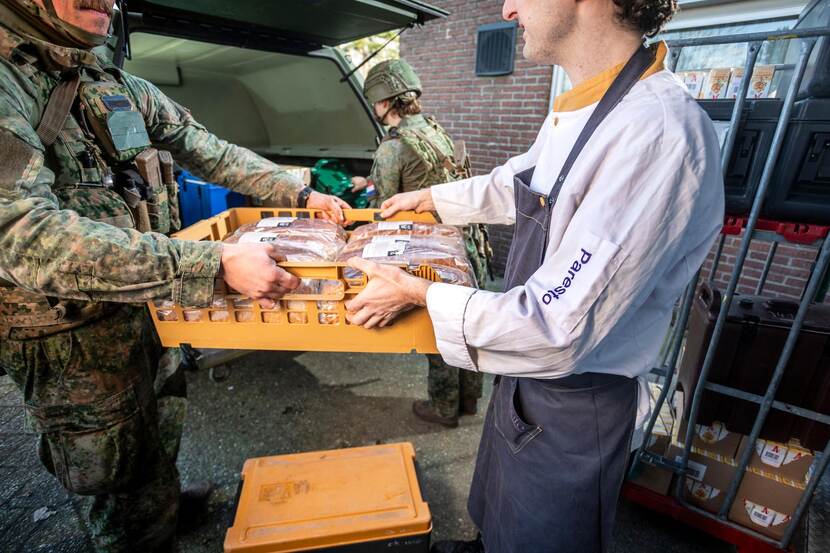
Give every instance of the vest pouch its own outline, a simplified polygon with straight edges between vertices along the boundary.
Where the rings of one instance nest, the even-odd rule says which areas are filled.
[[[80,85],[79,98],[87,120],[92,131],[110,158],[118,162],[128,162],[151,145],[142,114],[137,109],[125,87],[115,82],[85,82]]]
[[[61,208],[71,210],[86,218],[105,223],[121,228],[135,228],[135,222],[123,198],[112,189],[102,186],[82,186],[61,188],[53,191],[57,197]]]
[[[145,182],[146,202],[151,231],[165,234],[169,233],[171,228],[171,210],[169,197],[166,186],[163,181],[158,149],[148,148],[135,157],[134,162],[139,173]]]
[[[164,186],[150,193],[147,202],[147,207],[150,223],[151,231],[166,234],[171,231],[170,210],[170,204],[168,192]]]

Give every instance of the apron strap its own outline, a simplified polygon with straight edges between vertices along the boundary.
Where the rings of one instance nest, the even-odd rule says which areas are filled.
[[[559,175],[548,196],[548,207],[552,206],[578,157],[598,127],[641,78],[656,59],[656,48],[652,48],[642,45],[629,60],[603,97],[592,114],[578,137],[563,166]]]

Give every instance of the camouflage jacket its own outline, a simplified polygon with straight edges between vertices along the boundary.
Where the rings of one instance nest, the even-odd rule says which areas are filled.
[[[81,128],[75,115],[71,113],[57,141],[46,149],[35,132],[50,95],[63,71],[79,68],[83,80],[114,80],[123,85],[143,118],[153,147],[170,151],[179,164],[210,180],[242,193],[294,206],[303,183],[276,165],[247,150],[220,140],[195,121],[188,111],[174,102],[150,83],[105,64],[89,51],[60,47],[32,38],[24,38],[0,25],[0,237],[0,280],[44,296],[98,302],[139,302],[166,297],[184,305],[205,306],[211,302],[214,279],[220,268],[221,244],[173,240],[156,233],[139,233],[128,224],[116,226],[126,212],[126,205],[113,190],[102,185],[85,186],[78,183],[100,183],[101,156],[95,156],[98,169],[78,161],[83,152],[102,150]]]
[[[454,143],[446,132],[435,120],[419,114],[404,118],[398,127],[391,129],[389,135],[383,140],[375,154],[373,167],[369,178],[377,189],[376,206],[397,193],[412,191],[460,179],[454,157]],[[466,251],[479,287],[485,287],[489,260],[492,256],[485,227],[481,225],[469,225],[463,228]],[[451,170],[444,161],[448,159],[453,162]]]
[[[444,130],[436,123],[420,114],[403,118],[399,126],[391,129],[388,136],[381,143],[374,156],[374,162],[370,177],[377,190],[377,205],[396,194],[420,189],[456,179],[443,167],[437,157],[437,152],[425,144],[424,137],[445,156],[453,156],[453,142]]]

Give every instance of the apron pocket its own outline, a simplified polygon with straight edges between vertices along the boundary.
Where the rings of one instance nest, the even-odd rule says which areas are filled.
[[[495,428],[505,441],[513,454],[517,454],[531,441],[543,431],[541,427],[525,421],[517,408],[519,397],[518,379],[511,377],[502,378],[496,391],[497,396],[494,403],[495,417]]]

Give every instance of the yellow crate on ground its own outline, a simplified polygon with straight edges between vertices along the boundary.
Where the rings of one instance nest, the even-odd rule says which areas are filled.
[[[365,288],[365,278],[358,282],[343,275],[345,264],[329,262],[318,263],[282,262],[280,266],[300,278],[326,281],[325,293],[287,295],[272,309],[262,309],[259,304],[228,289],[224,282],[218,281],[212,307],[193,309],[162,302],[150,302],[149,308],[153,322],[163,345],[168,348],[187,344],[196,348],[389,353],[437,353],[433,326],[425,308],[417,308],[403,315],[388,327],[369,330],[347,323],[344,303]],[[318,212],[304,209],[274,208],[235,208],[195,224],[175,234],[176,239],[221,241],[241,226],[271,217],[315,218]],[[356,210],[344,210],[347,220],[353,222],[372,222],[380,220],[378,210]],[[428,213],[401,212],[388,221],[435,222],[434,216]],[[409,270],[414,274],[436,282],[439,276],[428,265]]]

